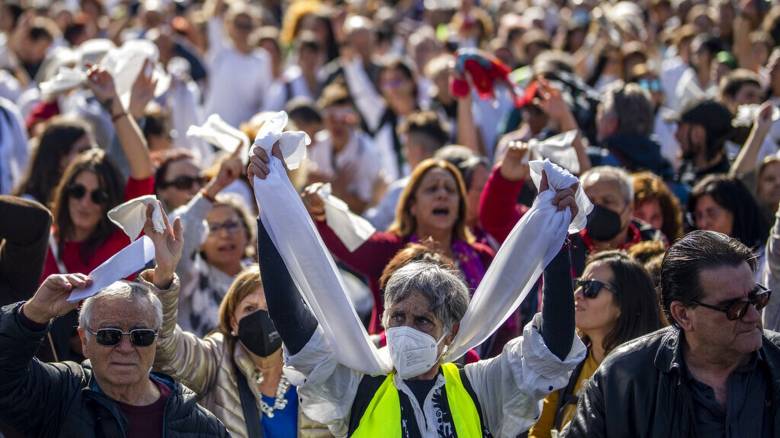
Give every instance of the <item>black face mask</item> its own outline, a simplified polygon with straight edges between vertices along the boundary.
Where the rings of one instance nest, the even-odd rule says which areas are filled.
[[[241,342],[249,351],[258,356],[263,357],[269,356],[276,351],[282,346],[282,340],[271,319],[267,310],[258,310],[240,319],[238,326],[238,337]]]
[[[620,214],[599,205],[595,204],[593,209],[589,216],[586,228],[589,236],[594,240],[602,242],[608,241],[615,237],[621,230],[621,219]]]

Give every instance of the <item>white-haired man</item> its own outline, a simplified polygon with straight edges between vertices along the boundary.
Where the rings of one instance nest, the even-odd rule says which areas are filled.
[[[78,303],[68,303],[67,298],[73,289],[89,286],[91,279],[83,274],[52,275],[45,280],[30,300],[0,309],[0,419],[16,428],[26,436],[128,437],[228,436],[224,426],[210,413],[197,405],[194,393],[164,375],[150,372],[154,359],[157,333],[162,322],[162,309],[155,292],[180,287],[174,272],[182,251],[182,226],[178,219],[162,233],[155,233],[148,218],[144,232],[155,242],[156,267],[141,273],[139,282],[118,281],[83,303],[78,330],[84,355],[90,361],[80,364],[69,362],[45,364],[32,357],[47,334],[51,320],[76,308]]]

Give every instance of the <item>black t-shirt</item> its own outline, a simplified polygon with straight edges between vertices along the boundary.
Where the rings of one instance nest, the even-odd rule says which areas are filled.
[[[172,392],[168,386],[162,383],[154,381],[160,392],[160,398],[150,405],[142,406],[134,406],[119,402],[117,403],[121,410],[127,421],[126,438],[163,438],[163,433],[164,411],[166,401]]]

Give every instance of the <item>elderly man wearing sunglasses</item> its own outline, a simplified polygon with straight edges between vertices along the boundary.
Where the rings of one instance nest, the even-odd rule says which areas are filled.
[[[83,303],[80,313],[78,331],[84,354],[89,361],[82,364],[67,362],[45,364],[32,357],[45,338],[52,320],[75,309],[78,304],[66,301],[72,290],[88,286],[92,280],[83,274],[50,275],[29,301],[3,307],[0,311],[0,420],[13,426],[26,436],[131,437],[229,436],[217,418],[197,404],[195,394],[167,376],[150,372],[154,360],[157,334],[162,324],[162,306],[155,292],[178,289],[180,283],[173,272],[182,254],[182,225],[178,218],[173,227],[166,221],[166,231],[156,234],[151,224],[151,207],[147,212],[145,232],[154,242],[156,267],[140,274],[138,282],[117,281]]]
[[[755,259],[750,249],[739,241],[720,233],[709,231],[694,231],[678,241],[668,250],[662,262],[660,287],[663,309],[672,326],[622,345],[606,358],[585,388],[566,437],[638,437],[739,436],[763,438],[777,437],[780,429],[780,334],[763,329],[760,312],[768,303],[772,292],[754,282]]]

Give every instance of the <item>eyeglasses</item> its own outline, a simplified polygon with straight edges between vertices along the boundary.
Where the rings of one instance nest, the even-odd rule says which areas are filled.
[[[120,343],[122,336],[127,335],[130,337],[130,341],[134,346],[145,347],[152,345],[157,335],[157,331],[150,329],[135,329],[125,332],[116,328],[103,328],[96,331],[87,328],[88,332],[96,337],[97,343],[104,346],[114,346]]]
[[[640,79],[637,83],[642,89],[652,92],[661,92],[661,84],[660,80],[656,79]]]
[[[577,288],[582,288],[582,292],[584,297],[589,299],[593,299],[597,297],[602,289],[605,288],[615,293],[616,289],[613,285],[598,280],[590,279],[577,279],[575,281]]]
[[[228,220],[227,222],[221,223],[208,224],[209,232],[212,233],[216,233],[223,229],[230,234],[232,234],[238,231],[242,224],[238,221]]]
[[[78,199],[82,199],[88,192],[85,186],[80,184],[74,184],[69,186],[66,193],[71,198]],[[97,189],[90,192],[90,196],[93,203],[98,204],[105,204],[109,199],[109,195],[105,190],[101,189]]]
[[[172,186],[180,190],[191,190],[194,185],[203,186],[205,181],[203,177],[197,176],[191,176],[181,175],[169,181],[161,183],[159,187],[166,188]]]
[[[693,300],[692,302],[696,304],[707,308],[725,313],[728,320],[734,321],[742,319],[747,312],[749,305],[754,305],[757,311],[761,311],[768,303],[770,299],[772,291],[759,284],[757,284],[755,289],[749,293],[747,300],[738,299],[730,300],[718,305],[712,305]]]

